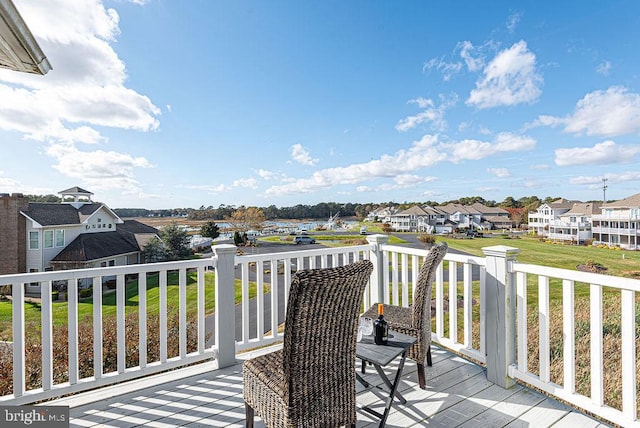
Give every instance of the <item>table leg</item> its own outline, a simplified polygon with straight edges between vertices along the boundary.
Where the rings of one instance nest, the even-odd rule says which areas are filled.
[[[402,355],[400,362],[398,366],[395,378],[393,383],[391,386],[391,390],[389,396],[386,401],[385,410],[379,426],[381,428],[385,426],[388,415],[390,411],[394,396],[397,396],[402,399],[400,400],[404,405],[407,401],[397,392],[397,388],[401,377],[404,365],[406,358],[406,350]],[[384,375],[382,375],[383,379],[386,379],[386,384],[388,382],[388,378]],[[375,368],[378,369],[378,367]]]

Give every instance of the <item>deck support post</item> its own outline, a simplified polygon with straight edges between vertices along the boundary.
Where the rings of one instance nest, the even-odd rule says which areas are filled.
[[[215,277],[215,345],[218,350],[217,359],[219,368],[227,367],[236,364],[235,301],[235,257],[237,249],[236,245],[226,244],[220,244],[212,247],[214,255],[217,259]]]
[[[381,249],[381,246],[387,244],[389,239],[389,235],[376,234],[374,235],[369,235],[365,238],[369,243],[374,245],[373,249],[370,253],[370,261],[373,263],[374,269],[371,276],[371,284],[370,297],[371,303],[389,303],[389,296],[385,298],[384,287],[384,255]]]
[[[511,272],[510,265],[521,251],[517,248],[500,245],[482,248],[486,258],[486,300],[482,303],[485,308],[486,319],[485,326],[487,379],[492,382],[504,388],[509,388],[515,384],[514,380],[508,375],[509,366],[515,363],[516,353],[516,308],[515,275]]]

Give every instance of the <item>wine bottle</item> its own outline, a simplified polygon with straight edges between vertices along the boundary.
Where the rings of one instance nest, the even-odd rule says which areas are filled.
[[[388,325],[386,320],[384,320],[384,305],[380,303],[378,306],[378,317],[374,323],[374,338],[375,344],[380,345],[386,345],[388,340]]]

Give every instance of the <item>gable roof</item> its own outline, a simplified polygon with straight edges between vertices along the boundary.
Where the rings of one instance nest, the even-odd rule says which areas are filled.
[[[636,208],[640,207],[640,193],[638,193],[621,200],[604,204],[601,206],[604,208]]]
[[[52,260],[52,262],[84,262],[127,254],[140,252],[149,241],[158,234],[158,230],[135,220],[126,220],[123,224],[119,224],[117,230],[112,232],[91,233],[81,234],[56,256]]]
[[[69,194],[73,193],[80,194],[84,194],[93,195],[93,193],[87,190],[81,188],[77,186],[74,186],[74,187],[58,192],[60,194],[65,194],[69,193]]]
[[[75,239],[55,257],[52,260],[52,262],[76,262],[81,261],[83,262],[126,254],[140,251],[138,245],[130,234],[115,232],[91,233],[81,234]]]
[[[571,209],[561,215],[563,217],[575,215],[582,215],[591,216],[595,214],[601,214],[601,203],[585,203],[579,202],[581,203],[575,203]]]
[[[104,205],[97,203],[85,204],[77,208],[70,204],[44,203],[29,203],[28,209],[21,213],[34,221],[43,226],[72,225],[77,225],[81,224],[89,217],[99,210]]]
[[[416,205],[414,205],[407,209],[402,211],[402,212],[395,214],[398,215],[411,215],[422,216],[426,216],[427,214],[422,208]]]
[[[508,216],[509,212],[508,211],[502,208],[498,207],[489,207],[478,202],[475,203],[470,206],[483,214],[507,214]]]

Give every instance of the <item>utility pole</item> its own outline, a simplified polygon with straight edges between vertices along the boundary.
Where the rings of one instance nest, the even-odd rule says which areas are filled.
[[[603,193],[603,204],[606,203],[606,190],[608,187],[606,183],[609,180],[606,178],[602,178],[602,183],[603,183],[602,187]]]

